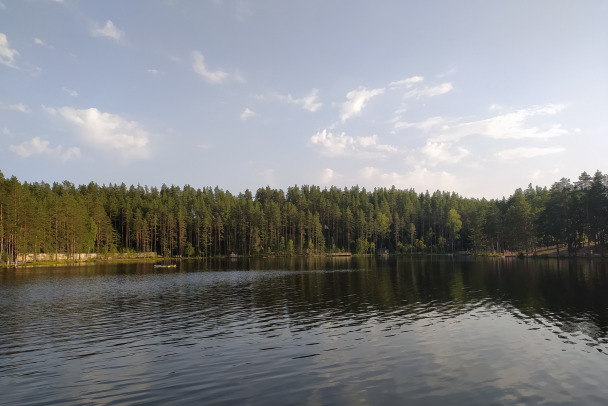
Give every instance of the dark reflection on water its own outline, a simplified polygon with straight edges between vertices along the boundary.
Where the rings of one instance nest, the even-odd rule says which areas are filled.
[[[371,404],[500,404],[563,403],[604,404],[608,394],[604,380],[608,370],[608,281],[606,265],[603,261],[513,260],[486,260],[439,258],[297,259],[181,262],[176,269],[156,269],[149,263],[80,267],[44,268],[0,271],[0,403],[7,404]]]

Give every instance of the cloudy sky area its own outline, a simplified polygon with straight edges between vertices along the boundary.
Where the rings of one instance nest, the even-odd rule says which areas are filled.
[[[297,185],[389,187],[453,191],[467,197],[501,198],[530,183],[546,187],[563,177],[575,180],[582,171],[608,173],[608,23],[608,1],[379,1],[154,1],[0,0],[0,171],[23,181],[58,181],[162,185],[218,186],[236,194],[268,185],[279,188]]]

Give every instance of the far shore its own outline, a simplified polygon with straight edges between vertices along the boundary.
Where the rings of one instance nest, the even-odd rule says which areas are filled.
[[[597,247],[588,247],[579,249],[574,253],[568,253],[566,247],[561,247],[558,255],[557,247],[548,247],[527,253],[506,251],[502,253],[494,253],[490,252],[484,253],[457,252],[453,253],[394,253],[378,255],[372,254],[353,254],[349,252],[341,253],[293,254],[289,255],[281,254],[232,255],[216,257],[164,257],[154,253],[125,253],[103,254],[77,254],[72,257],[68,257],[64,254],[39,256],[47,260],[34,259],[33,253],[22,257],[27,259],[16,264],[0,264],[1,269],[52,266],[81,266],[110,263],[152,262],[161,263],[195,260],[208,260],[227,259],[232,260],[246,258],[258,259],[263,258],[312,258],[345,259],[365,257],[421,257],[454,256],[461,257],[468,256],[473,257],[549,259],[556,259],[595,258],[600,259],[605,258]],[[58,257],[62,259],[53,259]]]

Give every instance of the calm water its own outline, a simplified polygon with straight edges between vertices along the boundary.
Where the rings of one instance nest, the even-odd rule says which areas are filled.
[[[269,262],[184,262],[175,270],[155,270],[151,264],[108,265],[0,271],[0,404],[227,404],[369,405],[406,404],[605,404],[608,397],[608,275],[607,263],[592,261],[445,259],[284,260]]]

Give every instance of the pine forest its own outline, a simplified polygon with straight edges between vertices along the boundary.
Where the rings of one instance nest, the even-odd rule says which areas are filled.
[[[517,189],[510,197],[497,200],[464,198],[453,192],[420,192],[390,188],[323,188],[307,185],[290,187],[285,191],[267,187],[234,195],[217,187],[198,189],[173,186],[151,187],[116,185],[100,186],[94,183],[78,186],[68,183],[21,183],[16,177],[6,178],[0,173],[0,263],[14,263],[21,254],[64,253],[69,257],[79,253],[154,253],[166,257],[213,257],[231,255],[311,255],[347,252],[366,254],[470,253],[480,255],[492,255],[507,252],[534,254],[546,247],[554,247],[559,255],[573,255],[586,247],[602,255],[608,223],[608,178],[599,171],[593,176],[583,172],[575,182],[563,178],[548,189],[530,185],[525,189]]]

